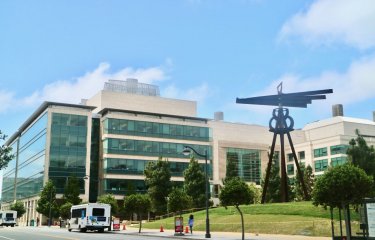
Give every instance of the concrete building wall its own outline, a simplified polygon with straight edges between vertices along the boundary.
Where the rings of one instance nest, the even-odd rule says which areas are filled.
[[[265,170],[268,160],[267,152],[272,141],[273,134],[265,127],[257,125],[240,124],[221,121],[209,121],[208,125],[212,130],[212,135],[213,163],[213,184],[222,184],[222,179],[224,179],[226,174],[226,148],[252,149],[261,151],[261,163],[262,173]]]
[[[173,99],[165,98],[154,96],[148,96],[115,92],[105,91],[101,91],[85,102],[90,106],[98,106],[93,112],[98,112],[105,108],[110,108],[127,110],[132,111],[138,111],[154,113],[166,114],[183,116],[196,117],[197,115],[197,111],[196,102],[192,101]]]

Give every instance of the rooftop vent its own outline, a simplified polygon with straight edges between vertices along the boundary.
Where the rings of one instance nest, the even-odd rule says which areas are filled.
[[[332,106],[332,115],[333,117],[340,116],[344,116],[343,109],[343,105],[341,104],[336,104]]]
[[[224,120],[224,113],[220,111],[216,112],[214,114],[214,120],[216,121],[220,121]]]

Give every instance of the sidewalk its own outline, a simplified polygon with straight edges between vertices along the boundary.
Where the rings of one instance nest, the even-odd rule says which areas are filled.
[[[196,231],[192,234],[188,233],[182,236],[174,236],[174,231],[172,230],[164,229],[164,232],[161,232],[157,229],[143,229],[142,227],[141,233],[138,233],[138,228],[133,227],[129,226],[130,227],[126,226],[126,230],[115,231],[116,234],[133,235],[138,235],[148,237],[146,236],[155,237],[160,237],[172,239],[185,239],[198,240],[205,239],[205,232],[201,231]],[[313,237],[293,235],[282,235],[260,234],[256,235],[253,233],[245,233],[245,239],[248,240],[331,240],[331,237]],[[211,239],[218,240],[241,240],[241,233],[225,232],[211,232]],[[122,230],[122,224],[121,227]]]

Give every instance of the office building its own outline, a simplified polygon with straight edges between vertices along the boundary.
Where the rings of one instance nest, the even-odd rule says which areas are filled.
[[[201,153],[208,152],[210,183],[210,190],[214,198],[218,196],[228,161],[236,162],[238,176],[250,183],[260,184],[268,161],[268,153],[273,135],[266,126],[224,122],[224,114],[216,111],[214,119],[201,118],[197,116],[197,103],[192,101],[165,98],[161,97],[157,86],[139,83],[135,78],[124,81],[109,80],[101,91],[89,99],[85,99],[79,104],[48,102],[43,103],[8,140],[6,144],[12,147],[15,157],[4,171],[2,191],[2,208],[6,209],[16,199],[24,202],[27,212],[20,220],[20,225],[27,225],[31,219],[41,218],[42,223],[45,218],[36,212],[36,206],[40,191],[49,179],[53,181],[58,193],[57,197],[61,199],[66,182],[74,175],[80,182],[80,197],[85,201],[95,202],[100,195],[111,193],[119,200],[131,193],[145,193],[146,189],[143,172],[148,162],[155,161],[160,157],[169,160],[172,179],[177,184],[183,184],[183,172],[188,167],[189,159],[182,154],[183,146],[188,145]],[[316,175],[320,175],[330,166],[341,164],[347,161],[345,153],[350,139],[355,138],[355,130],[359,129],[371,146],[375,144],[375,121],[336,116],[331,118],[308,124],[303,128],[291,132],[299,160],[303,164],[312,166]],[[286,145],[287,170],[289,177],[294,177],[296,169],[292,160],[290,147]],[[203,169],[205,163],[204,158],[196,156]],[[280,149],[277,143],[276,152]]]

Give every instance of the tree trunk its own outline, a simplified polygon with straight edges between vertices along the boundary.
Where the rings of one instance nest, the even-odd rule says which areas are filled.
[[[238,211],[239,212],[241,217],[242,231],[242,240],[245,240],[245,238],[244,225],[243,214],[238,205],[235,206],[235,207]]]
[[[350,209],[349,205],[345,205],[343,206],[344,212],[345,221],[346,229],[346,233],[347,237],[346,238],[347,240],[351,240],[351,232],[350,215]]]
[[[140,221],[139,224],[139,233],[141,233],[142,223],[142,216],[143,215],[139,214],[138,213]]]
[[[334,230],[334,224],[333,211],[333,207],[330,207],[331,224],[331,230],[332,236],[332,240],[334,240],[335,235]]]

